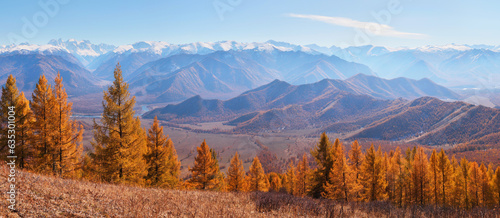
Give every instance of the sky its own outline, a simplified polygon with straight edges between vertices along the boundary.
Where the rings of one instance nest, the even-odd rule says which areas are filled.
[[[269,40],[282,41],[301,45],[316,44],[323,46],[339,46],[343,47],[369,44],[393,47],[456,44],[476,44],[499,45],[500,27],[500,15],[497,11],[500,7],[500,1],[412,0],[309,0],[189,0],[109,1],[87,0],[83,1],[71,0],[8,0],[0,2],[0,45],[25,42],[33,44],[45,44],[52,39],[66,39],[89,40],[94,43],[102,43],[118,45],[129,44],[140,41],[163,41],[176,44],[196,42],[211,42],[229,40],[244,42],[263,42]]]

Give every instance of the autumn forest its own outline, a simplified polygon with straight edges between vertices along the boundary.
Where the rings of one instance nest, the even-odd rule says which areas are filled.
[[[500,208],[500,167],[489,163],[474,162],[446,154],[445,150],[419,147],[413,147],[402,150],[398,148],[384,153],[378,144],[373,144],[364,152],[357,140],[345,146],[339,139],[330,139],[326,133],[321,134],[315,146],[298,161],[290,161],[286,172],[266,172],[258,157],[254,157],[248,170],[244,169],[242,160],[237,152],[232,156],[229,168],[224,171],[219,167],[217,151],[210,148],[210,142],[204,141],[197,147],[193,165],[189,167],[189,178],[181,179],[180,164],[174,144],[156,117],[148,129],[141,128],[141,118],[134,115],[135,97],[130,94],[119,65],[114,69],[114,81],[103,94],[102,117],[94,120],[91,143],[93,151],[83,152],[82,136],[84,129],[80,123],[72,118],[72,105],[62,84],[62,78],[59,74],[53,84],[42,75],[39,79],[30,101],[16,88],[16,79],[11,75],[2,89],[1,106],[1,123],[7,123],[9,107],[15,106],[16,118],[16,167],[20,170],[59,178],[138,187],[147,187],[172,190],[205,190],[215,192],[236,192],[240,193],[271,192],[286,194],[308,199],[329,199],[335,202],[389,202],[396,207],[405,207],[421,205],[468,210],[476,208]],[[3,158],[8,155],[7,140],[7,127],[2,125],[0,152]]]

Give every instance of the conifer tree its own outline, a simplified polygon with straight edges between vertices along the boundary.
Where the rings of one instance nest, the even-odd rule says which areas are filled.
[[[434,204],[438,204],[439,200],[438,199],[439,194],[438,193],[440,190],[441,185],[442,181],[440,179],[438,171],[438,165],[439,165],[438,161],[438,157],[437,153],[435,149],[434,148],[429,161],[429,169],[428,173],[430,176],[431,184],[430,184],[433,194],[433,202]]]
[[[228,191],[243,191],[244,182],[245,174],[242,161],[239,158],[239,154],[236,152],[230,162],[230,166],[227,174],[228,180],[227,185],[228,183]]]
[[[460,182],[464,185],[461,187],[461,192],[464,197],[461,203],[461,206],[467,209],[471,208],[470,207],[469,188],[470,173],[469,175],[470,166],[468,161],[464,158],[462,158],[460,162],[460,177],[461,175]]]
[[[440,191],[441,196],[440,200],[442,205],[445,206],[447,205],[447,195],[451,194],[452,185],[453,167],[443,149],[442,148],[440,152],[438,155],[438,172],[441,183],[441,193]]]
[[[500,206],[500,166],[498,167],[497,167],[492,181],[494,190],[495,190],[496,194],[497,201],[499,208]]]
[[[213,158],[212,153],[205,140],[204,140],[200,146],[196,148],[198,153],[195,158],[195,162],[193,168],[188,169],[191,171],[192,175],[190,182],[198,189],[204,190],[209,189],[213,186],[215,177],[218,171],[215,167],[216,163]]]
[[[494,199],[492,191],[493,191],[490,185],[491,177],[486,167],[482,162],[479,168],[480,170],[481,179],[480,177],[480,194],[481,198],[482,206],[490,206],[490,207],[494,205]]]
[[[164,135],[163,127],[160,126],[157,118],[155,115],[154,121],[148,132],[147,141],[148,151],[145,157],[148,168],[148,173],[146,176],[146,180],[149,186],[160,187],[175,188],[179,182],[180,163],[177,159],[177,155],[173,143],[169,137]]]
[[[77,121],[71,120],[72,111],[72,103],[67,102],[67,95],[62,83],[62,78],[59,72],[55,80],[55,84],[53,92],[54,100],[54,106],[52,109],[54,113],[54,117],[52,121],[55,127],[55,131],[52,135],[54,144],[55,154],[53,160],[53,164],[56,168],[57,174],[63,177],[74,178],[81,176],[81,163],[83,148],[82,139],[84,130],[82,125],[80,125]]]
[[[103,110],[101,122],[97,123],[94,119],[94,141],[92,142],[95,152],[94,157],[98,167],[102,180],[114,183],[133,184],[144,185],[144,178],[147,174],[147,166],[144,157],[147,151],[147,142],[146,131],[140,126],[141,122],[139,118],[134,118],[134,113],[135,97],[131,97],[128,88],[128,84],[124,82],[119,63],[114,70],[114,82],[104,93]]]
[[[342,144],[337,139],[334,146],[334,152],[337,152],[334,156],[334,162],[331,171],[329,175],[329,179],[325,186],[325,191],[323,194],[324,197],[336,200],[347,202],[349,201],[349,191],[351,187],[351,183],[353,179],[351,177],[351,173],[346,160],[344,153],[344,149]]]
[[[54,164],[56,151],[54,139],[53,135],[56,133],[54,120],[55,116],[54,110],[55,104],[55,99],[53,94],[51,85],[49,85],[46,78],[43,74],[39,79],[35,89],[32,95],[31,107],[34,115],[35,121],[33,124],[34,137],[32,142],[34,147],[34,170],[38,172],[55,174],[57,172]]]
[[[350,150],[348,155],[349,155],[350,168],[353,175],[353,186],[351,190],[353,200],[359,200],[362,187],[359,180],[360,178],[361,168],[364,156],[361,150],[361,146],[359,146],[359,144],[357,140],[355,140],[351,146],[351,150]]]
[[[480,194],[481,194],[480,190],[481,182],[481,177],[482,177],[478,164],[475,162],[471,162],[469,165],[469,182],[468,189],[469,187],[470,204],[473,206],[479,206],[481,197]]]
[[[310,181],[309,174],[309,165],[306,154],[303,154],[302,160],[298,162],[296,169],[297,172],[295,176],[296,181],[295,182],[295,195],[300,196],[305,196],[309,191],[309,179]]]
[[[393,201],[397,203],[400,206],[402,206],[403,200],[403,196],[405,184],[404,169],[404,164],[403,162],[404,160],[401,155],[401,151],[399,147],[397,147],[395,152],[391,159],[391,166],[390,170],[392,177],[393,175],[394,182],[393,186],[394,199]]]
[[[16,164],[20,169],[27,168],[28,166],[28,162],[32,155],[33,149],[31,145],[31,141],[33,133],[32,130],[32,124],[34,121],[33,115],[28,101],[23,92],[19,92],[17,87],[15,78],[10,74],[5,85],[2,89],[2,95],[0,103],[0,154],[5,157],[10,154],[8,146],[8,131],[9,129],[7,124],[9,120],[9,114],[10,108],[14,107],[13,110],[15,113],[14,117],[15,121],[15,134],[14,134],[16,145],[14,152],[17,157]]]
[[[250,191],[267,191],[268,189],[266,182],[266,178],[264,172],[264,171],[258,157],[255,157],[251,165],[249,170],[250,178]]]
[[[321,197],[322,193],[324,192],[324,188],[329,178],[329,175],[331,171],[333,164],[332,149],[333,149],[330,141],[327,136],[325,132],[321,136],[320,141],[318,142],[313,150],[311,150],[311,154],[314,158],[316,163],[317,168],[315,169],[310,193],[313,197],[317,198]]]
[[[385,189],[387,185],[385,178],[385,173],[383,170],[381,152],[379,146],[379,151],[375,151],[373,143],[370,148],[366,152],[363,163],[361,167],[361,183],[363,187],[363,190],[361,194],[362,199],[366,201],[371,201],[384,200],[386,197]]]
[[[296,180],[295,169],[294,165],[290,162],[286,173],[286,182],[285,187],[288,193],[294,195],[295,195],[296,183],[295,185]]]
[[[274,172],[272,172],[267,175],[268,179],[270,182],[269,190],[272,191],[270,190],[277,192],[282,188],[282,180],[280,176],[276,173]]]
[[[412,169],[412,179],[414,190],[413,192],[414,194],[415,203],[423,205],[427,203],[426,201],[428,196],[429,186],[428,165],[427,156],[424,152],[423,148],[419,147],[416,151],[413,163]]]
[[[214,177],[211,184],[209,188],[212,190],[221,191],[226,191],[227,187],[226,180],[224,173],[220,171],[219,163],[218,159],[218,155],[216,151],[214,149],[210,149],[210,152],[214,161],[213,166],[211,166],[215,169],[215,173],[213,177]]]

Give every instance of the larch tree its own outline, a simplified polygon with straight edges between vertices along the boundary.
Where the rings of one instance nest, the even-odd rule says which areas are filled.
[[[390,188],[393,190],[394,195],[393,202],[394,202],[400,206],[402,206],[403,200],[404,187],[405,183],[405,179],[403,175],[404,171],[404,162],[403,164],[404,159],[402,158],[401,151],[399,147],[397,147],[395,152],[391,158],[391,166],[389,170],[391,175],[392,179],[394,179],[392,186],[394,187]]]
[[[190,183],[192,183],[195,188],[203,190],[210,189],[213,185],[215,177],[218,171],[214,166],[216,165],[215,161],[213,158],[212,153],[205,140],[204,140],[200,146],[196,148],[198,153],[195,158],[195,162],[193,168],[189,168],[189,170],[192,174],[192,178],[190,179]]]
[[[344,148],[342,144],[337,139],[334,146],[334,152],[337,152],[333,155],[334,157],[333,165],[329,175],[329,179],[326,184],[324,190],[323,197],[341,201],[348,202],[349,200],[349,192],[351,187],[352,179],[351,174],[346,158],[344,154]]]
[[[498,167],[497,167],[492,181],[494,190],[495,190],[498,205],[500,208],[500,166]]]
[[[103,180],[114,183],[144,185],[144,178],[148,172],[146,163],[144,157],[147,151],[147,142],[146,131],[141,126],[141,122],[139,118],[134,118],[135,111],[133,109],[135,102],[135,97],[132,98],[128,90],[129,85],[124,81],[119,63],[114,70],[114,82],[104,93],[102,120],[98,124],[94,119],[94,139],[92,143],[95,151],[94,159],[98,166],[99,172]]]
[[[493,191],[490,185],[491,180],[491,176],[488,172],[488,170],[484,164],[485,163],[481,163],[480,167],[480,176],[481,174],[480,182],[481,202],[483,207],[492,207],[494,204],[494,200]]]
[[[56,152],[55,144],[53,135],[56,133],[54,120],[55,114],[53,109],[55,108],[55,100],[51,86],[43,74],[39,79],[35,89],[32,95],[31,107],[34,115],[35,121],[32,126],[34,134],[33,141],[32,141],[34,148],[34,160],[33,167],[35,171],[43,173],[50,173],[55,174],[57,173],[56,166],[53,164]]]
[[[412,181],[414,190],[413,191],[415,199],[415,203],[422,205],[426,204],[426,201],[429,195],[428,192],[430,190],[429,187],[428,164],[427,156],[424,152],[423,148],[418,147],[415,154],[412,167]]]
[[[469,182],[468,189],[470,198],[470,202],[471,206],[476,206],[476,207],[480,205],[481,198],[480,194],[481,194],[480,188],[481,190],[481,176],[482,178],[481,172],[477,163],[475,162],[470,162],[469,166]]]
[[[0,154],[4,157],[10,154],[8,144],[8,131],[9,129],[7,124],[9,120],[9,110],[13,107],[15,123],[15,144],[16,146],[14,150],[16,157],[17,155],[16,165],[21,169],[27,168],[33,151],[31,144],[31,139],[33,134],[32,129],[32,124],[34,121],[33,115],[28,101],[23,92],[19,92],[17,87],[15,78],[10,74],[5,85],[2,89],[2,95],[0,103],[0,120],[1,124],[0,135]]]
[[[313,174],[312,186],[310,192],[313,197],[317,198],[321,197],[322,193],[325,191],[324,188],[326,184],[329,179],[329,175],[331,171],[333,164],[332,149],[333,149],[332,145],[325,132],[323,132],[321,136],[320,140],[316,145],[311,151],[311,155],[313,156],[316,163],[317,168],[315,170]]]
[[[439,194],[442,181],[441,180],[439,174],[439,166],[438,155],[435,149],[433,149],[429,162],[429,168],[428,173],[430,177],[431,183],[431,187],[433,194],[433,202],[434,204],[438,204],[439,200],[438,199]]]
[[[363,163],[361,167],[361,178],[360,180],[363,187],[361,195],[362,199],[366,201],[375,201],[382,200],[386,199],[386,195],[385,190],[387,183],[385,179],[385,173],[383,170],[381,153],[379,146],[379,151],[375,151],[373,144],[367,151]]]
[[[282,179],[279,174],[278,174],[274,172],[270,172],[267,176],[270,183],[269,190],[271,191],[279,192],[282,187]]]
[[[295,195],[296,183],[295,185],[296,181],[295,168],[292,162],[290,162],[286,173],[285,176],[285,185],[284,183],[287,192],[290,194]]]
[[[351,191],[353,200],[359,200],[362,187],[359,180],[360,178],[361,168],[364,157],[364,156],[361,150],[361,146],[359,144],[357,140],[356,140],[351,144],[351,149],[348,154],[349,158],[350,168],[353,175],[353,186]]]
[[[440,198],[442,207],[443,206],[447,206],[447,202],[448,203],[446,199],[449,198],[447,195],[451,194],[452,186],[453,167],[443,149],[442,148],[440,152],[438,155],[438,172],[441,183],[440,192],[441,197]]]
[[[266,177],[264,173],[264,171],[258,157],[255,157],[249,169],[250,179],[250,183],[249,188],[250,186],[250,191],[268,191],[268,189],[266,181]]]
[[[239,158],[239,154],[236,152],[230,162],[230,166],[227,173],[227,180],[228,178],[227,187],[228,191],[243,191],[244,185],[245,172],[243,166],[242,160]]]
[[[461,206],[467,209],[469,209],[470,204],[469,191],[469,182],[470,178],[469,174],[470,166],[469,162],[464,158],[462,158],[460,162],[460,170],[459,168],[460,174],[460,181],[457,181],[457,183],[462,183],[461,189],[461,193],[463,197],[461,202]]]
[[[54,102],[54,106],[52,109],[54,112],[53,122],[55,132],[52,134],[55,151],[55,156],[52,161],[56,168],[57,174],[60,176],[70,178],[77,178],[81,176],[81,164],[83,148],[82,139],[84,130],[82,125],[76,121],[71,119],[72,111],[72,103],[67,101],[67,93],[63,87],[61,74],[59,72],[55,80],[55,85],[53,90]]]
[[[177,159],[177,156],[174,145],[170,138],[164,134],[163,127],[159,125],[159,121],[155,115],[153,123],[148,131],[147,140],[148,153],[145,156],[148,172],[145,178],[148,185],[155,187],[175,188],[179,182],[180,163]]]
[[[210,187],[211,190],[222,191],[226,191],[227,189],[227,187],[225,175],[222,171],[220,171],[219,163],[219,159],[218,154],[214,149],[210,149],[210,150],[212,157],[213,161],[214,159],[213,167],[216,171],[214,175],[214,178],[212,183]]]
[[[303,154],[302,158],[303,159],[298,162],[296,169],[295,182],[295,195],[300,196],[306,196],[309,191],[309,182],[310,178],[309,177],[310,173],[308,160],[306,154]]]

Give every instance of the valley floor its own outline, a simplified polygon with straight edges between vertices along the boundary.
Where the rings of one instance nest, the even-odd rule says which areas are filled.
[[[472,211],[450,210],[428,207],[397,208],[386,202],[340,204],[329,200],[321,200],[296,197],[281,193],[225,193],[206,191],[167,190],[94,183],[64,179],[21,171],[17,176],[17,212],[12,212],[8,209],[6,200],[0,201],[0,217],[480,217],[500,217],[500,210],[491,210],[477,209]],[[7,190],[7,169],[5,165],[0,167],[0,190]]]

